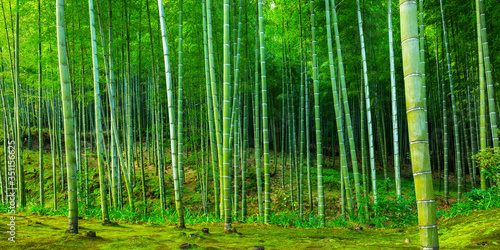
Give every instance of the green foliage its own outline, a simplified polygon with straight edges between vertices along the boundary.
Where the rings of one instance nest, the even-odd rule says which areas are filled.
[[[500,208],[500,189],[496,188],[491,188],[486,190],[479,189],[475,189],[470,192],[465,193],[461,202],[454,203],[448,210],[444,211],[438,211],[438,216],[442,216],[446,218],[453,217],[460,215],[467,215],[474,211],[496,208]]]
[[[405,196],[399,199],[395,199],[393,195],[389,195],[385,192],[379,193],[377,205],[373,207],[374,211],[372,212],[374,216],[372,216],[371,221],[373,223],[378,227],[385,228],[392,228],[407,227],[416,225],[418,217],[417,218],[416,209],[417,211],[415,196],[414,192],[412,192],[405,197]]]
[[[482,150],[471,158],[476,161],[484,172],[486,173],[486,178],[492,178],[496,183],[500,184],[500,179],[498,175],[499,172],[500,174],[500,148],[487,148]]]

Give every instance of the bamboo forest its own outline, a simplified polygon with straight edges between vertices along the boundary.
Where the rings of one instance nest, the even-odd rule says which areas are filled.
[[[0,0],[0,249],[398,249],[500,249],[500,82],[500,73],[494,67],[500,65],[500,0],[294,0],[84,0]]]

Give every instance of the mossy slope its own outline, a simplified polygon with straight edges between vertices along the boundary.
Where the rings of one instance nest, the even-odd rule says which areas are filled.
[[[402,248],[419,249],[417,228],[382,230],[374,229],[352,230],[343,228],[329,229],[302,229],[239,223],[234,224],[240,234],[226,234],[222,232],[223,225],[218,223],[214,224],[188,225],[189,229],[180,231],[171,226],[148,224],[139,225],[122,223],[114,226],[103,226],[97,219],[80,219],[80,235],[71,235],[64,232],[67,227],[67,219],[62,216],[43,216],[22,214],[16,216],[16,242],[12,243],[7,240],[7,232],[8,214],[0,214],[0,249],[175,249],[183,243],[195,244],[200,249],[251,249],[255,245],[263,246],[267,249],[335,249],[339,248],[360,249],[398,249]],[[440,242],[443,249],[495,248],[500,247],[500,209],[492,209],[440,221]],[[97,231],[97,237],[93,239],[84,235],[89,231]],[[200,231],[205,227],[209,228],[211,233],[205,234]],[[411,244],[405,244],[406,237],[411,240]],[[185,235],[181,236],[183,231]]]

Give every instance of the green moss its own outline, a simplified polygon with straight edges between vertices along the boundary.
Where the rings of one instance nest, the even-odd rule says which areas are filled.
[[[500,248],[500,209],[491,209],[489,210],[475,212],[467,216],[460,216],[443,220],[439,225],[440,243],[446,245],[452,245],[458,248],[487,247]]]
[[[140,224],[122,221],[141,221],[140,216],[125,209],[121,210],[121,218],[118,225],[103,227],[101,219],[80,219],[80,235],[65,234],[69,222],[65,216],[42,216],[25,213],[16,216],[16,243],[7,242],[7,225],[9,215],[0,213],[0,245],[0,249],[158,249],[176,249],[183,243],[196,244],[201,249],[250,249],[255,245],[263,246],[267,249],[334,249],[338,248],[371,249],[397,249],[402,248],[419,249],[419,237],[417,227],[398,229],[365,229],[359,231],[346,229],[356,226],[355,222],[345,222],[339,218],[340,206],[340,193],[337,187],[327,191],[328,203],[327,211],[329,227],[344,226],[346,228],[312,229],[294,228],[279,226],[270,226],[254,223],[238,223],[234,225],[242,235],[222,233],[223,223],[197,223],[206,217],[193,214],[191,222],[197,225],[188,225],[189,229],[181,231],[175,229],[172,223],[177,220],[164,215],[152,218],[154,209],[159,208],[159,195],[155,194],[158,186],[158,179],[152,166],[145,169],[149,191],[148,202],[150,214],[148,221],[155,222]],[[500,243],[500,209],[493,209],[439,221],[440,244],[443,249],[491,248],[498,248]],[[28,206],[34,211],[34,205],[38,203],[38,152],[26,150],[25,165],[27,184]],[[53,203],[52,186],[52,175],[51,155],[44,155],[46,207],[38,210],[48,214],[67,214],[64,205],[68,203],[65,197],[66,192],[60,190],[60,175],[57,176],[59,207],[58,213],[48,212]],[[272,218],[275,224],[314,227],[314,223],[305,224],[295,223],[297,216],[290,211],[290,204],[277,202],[272,206],[275,213]],[[186,201],[187,207],[199,208],[201,203],[201,195],[196,189],[195,171],[187,171]],[[91,182],[90,193],[90,203],[97,213],[85,215],[82,201],[82,215],[91,217],[100,215],[98,195],[93,193],[98,187],[98,182]],[[249,185],[249,216],[257,213],[255,186]],[[288,186],[283,189],[278,185],[274,191],[273,200],[279,201],[288,193]],[[96,178],[97,174],[94,158],[89,157],[90,167],[89,179]],[[411,181],[405,181],[403,187],[404,193],[410,194],[414,188]],[[328,175],[332,176],[332,186],[339,176],[337,170],[327,169]],[[389,198],[394,196],[393,182],[388,182],[390,192],[381,192]],[[89,231],[96,231],[97,237],[93,239],[84,235]],[[200,233],[203,227],[210,228],[210,234]],[[142,197],[141,188],[136,188],[136,197]],[[456,195],[454,187],[450,187],[452,200]],[[411,244],[405,244],[405,239],[410,239]],[[247,179],[250,185],[255,177]],[[437,198],[442,200],[442,194],[438,193]],[[171,186],[171,180],[167,180],[167,186]],[[186,236],[180,236],[180,232],[185,232]],[[194,237],[189,237],[190,234],[198,234]],[[250,176],[254,171],[249,169]],[[214,211],[212,205],[208,209]],[[135,204],[140,206],[138,199]],[[167,197],[173,196],[167,192]],[[437,206],[443,206],[441,201]]]
[[[248,249],[259,244],[267,249],[332,249],[336,248],[373,249],[410,248],[419,249],[419,237],[417,228],[381,230],[377,229],[352,230],[343,228],[327,229],[310,229],[288,228],[251,223],[237,223],[233,225],[241,235],[222,233],[223,223],[188,225],[188,229],[181,231],[172,226],[145,224],[141,225],[131,224],[120,224],[116,226],[103,226],[99,220],[93,219],[83,219],[79,220],[80,232],[77,236],[65,233],[67,226],[67,219],[62,216],[42,216],[21,214],[16,216],[16,243],[12,243],[6,240],[7,232],[8,214],[0,214],[0,237],[5,240],[0,241],[0,249],[77,249],[175,249],[183,243],[195,244],[203,249]],[[492,209],[454,218],[444,220],[439,222],[440,243],[442,248],[448,248],[497,247],[500,242],[500,209]],[[89,231],[96,231],[98,237],[92,238],[84,235]],[[209,234],[200,233],[205,226],[211,230]],[[411,244],[404,244],[407,238],[411,240]],[[186,236],[180,236],[180,232],[185,232]]]

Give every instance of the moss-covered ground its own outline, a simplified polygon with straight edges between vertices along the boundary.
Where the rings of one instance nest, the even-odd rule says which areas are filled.
[[[137,205],[135,212],[115,208],[112,214],[113,225],[103,227],[99,211],[99,197],[95,154],[91,150],[88,155],[89,169],[89,205],[93,210],[85,210],[83,186],[83,169],[80,176],[79,195],[80,210],[79,235],[65,234],[68,223],[64,210],[67,203],[67,190],[60,190],[60,165],[56,165],[58,202],[60,210],[53,210],[52,173],[51,155],[47,149],[44,154],[44,171],[46,203],[45,208],[39,207],[39,188],[38,151],[25,150],[24,158],[28,205],[28,209],[16,215],[16,243],[9,242],[7,233],[10,214],[2,213],[6,208],[0,208],[0,249],[175,249],[184,243],[191,243],[195,249],[251,249],[255,246],[262,246],[266,249],[335,249],[339,248],[380,249],[419,248],[418,228],[414,226],[416,222],[400,220],[404,225],[397,224],[390,218],[400,218],[400,213],[408,214],[398,209],[389,209],[381,219],[372,214],[371,221],[377,225],[374,229],[363,223],[361,230],[356,230],[356,222],[345,223],[340,218],[340,188],[338,166],[332,157],[326,157],[324,166],[325,182],[325,194],[327,205],[327,229],[305,229],[299,227],[312,227],[305,224],[301,226],[293,214],[286,219],[278,219],[276,225],[236,222],[234,226],[239,234],[226,234],[222,232],[223,224],[219,222],[213,223],[202,223],[204,218],[201,203],[200,187],[195,168],[200,162],[196,154],[190,154],[186,159],[186,172],[184,205],[191,211],[191,224],[187,225],[188,229],[180,231],[174,227],[175,219],[161,218],[158,211],[160,204],[157,173],[154,165],[145,154],[145,161],[148,207],[148,211],[156,211],[154,218],[152,213],[149,218],[140,217],[142,193],[140,179],[136,178],[135,194]],[[441,249],[459,249],[482,248],[500,249],[500,209],[490,209],[439,221]],[[281,160],[279,156],[276,160],[272,157],[272,186],[273,214],[291,214],[290,210],[297,211],[297,200],[292,203],[289,193],[289,170],[285,167],[285,185],[283,189],[280,182]],[[258,215],[254,161],[250,153],[247,178],[248,210],[249,217]],[[392,180],[384,184],[381,166],[378,165],[379,190],[384,193],[387,200],[395,196]],[[411,175],[403,178],[403,195],[409,199],[414,196]],[[440,211],[444,211],[449,207],[444,204],[443,193],[439,191],[439,184],[435,183],[437,204]],[[456,180],[450,176],[450,202],[456,201]],[[166,197],[167,207],[172,208],[174,204],[172,188],[167,188]],[[173,186],[167,159],[165,183],[167,187]],[[213,191],[209,189],[209,212],[214,210],[212,198]],[[304,196],[305,210],[309,211],[306,188]],[[89,237],[84,234],[90,231],[96,231],[97,237]],[[201,233],[201,228],[209,228],[210,234]],[[409,166],[403,166],[404,173],[410,173]],[[124,196],[124,208],[129,207]],[[136,174],[140,173],[140,168],[136,165]],[[315,168],[312,168],[312,176],[315,177]],[[406,204],[414,204],[410,199]],[[409,212],[415,214],[411,206]],[[313,178],[313,187],[317,184]],[[312,196],[316,196],[314,187]]]
[[[260,224],[240,223],[233,224],[239,234],[227,234],[222,232],[223,227],[222,223],[212,223],[192,225],[188,225],[186,230],[179,230],[174,227],[160,224],[135,224],[121,223],[108,226],[103,226],[100,220],[84,218],[79,220],[79,235],[66,234],[67,218],[63,216],[42,216],[23,213],[16,216],[16,243],[9,242],[7,230],[9,214],[0,214],[0,249],[176,249],[183,243],[191,243],[195,249],[251,249],[255,246],[262,246],[266,249],[335,249],[339,248],[368,249],[397,249],[401,248],[418,249],[419,245],[418,229],[414,227],[402,229],[372,229],[364,227],[360,230],[345,228],[313,229],[286,228],[277,226],[269,226]],[[473,248],[500,249],[500,209],[491,209],[472,213],[467,216],[461,216],[439,221],[440,244],[442,249],[468,249]],[[84,234],[90,231],[96,231],[97,237],[89,237]],[[200,232],[203,227],[210,230],[208,234]],[[410,239],[410,243],[405,243],[406,239]]]

